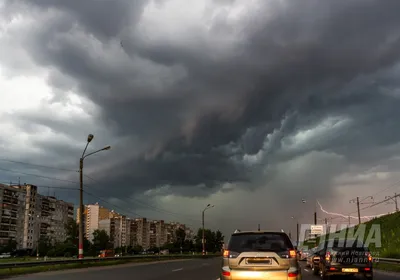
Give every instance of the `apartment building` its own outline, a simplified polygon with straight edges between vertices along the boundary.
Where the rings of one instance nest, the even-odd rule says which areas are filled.
[[[45,196],[38,194],[37,187],[29,184],[19,185],[8,185],[0,184],[0,244],[5,244],[11,239],[16,240],[18,249],[36,249],[39,241],[41,237],[46,237],[53,242],[63,242],[66,238],[66,232],[64,226],[68,219],[73,217],[73,204],[58,200],[54,197]]]
[[[138,224],[136,220],[129,220],[130,232],[130,245],[133,246],[137,246],[138,244],[137,234],[138,230]]]
[[[93,238],[93,232],[98,229],[99,229],[99,221],[109,219],[111,211],[108,209],[96,203],[97,204],[90,205],[86,205],[83,214],[84,227],[85,231],[85,236],[88,240],[92,242]],[[79,218],[78,217],[77,221],[78,225],[80,222]],[[80,210],[78,207],[77,212],[78,214]],[[76,216],[79,217],[79,215]]]
[[[145,249],[151,248],[150,247],[150,237],[149,232],[150,230],[149,223],[146,218],[138,218],[134,220],[137,225],[137,230],[136,234],[137,244]]]
[[[25,192],[23,188],[18,188],[2,184],[0,184],[0,245],[4,245],[8,243],[10,239],[15,240],[17,243],[18,248],[22,248],[24,234],[25,206]]]
[[[62,242],[66,240],[67,236],[66,234],[65,225],[69,218],[73,218],[74,210],[74,204],[59,200],[52,196],[43,196],[39,195],[38,198],[40,206],[41,206],[40,213],[37,215],[40,222],[39,228],[40,230],[40,237],[47,237],[53,244],[58,242]]]
[[[154,220],[149,222],[149,246],[150,248],[155,247],[160,247],[164,245],[165,245],[167,238],[166,239],[167,235],[165,224],[163,220]]]

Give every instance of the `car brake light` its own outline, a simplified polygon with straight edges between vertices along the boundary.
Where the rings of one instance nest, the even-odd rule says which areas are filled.
[[[223,271],[222,274],[224,276],[229,276],[232,274],[228,271]]]
[[[298,272],[289,272],[288,275],[288,277],[297,277],[298,276]]]
[[[237,258],[239,255],[239,253],[227,250],[224,250],[223,255],[224,258]]]
[[[372,262],[373,259],[371,254],[369,253],[367,253],[368,261],[371,262]]]
[[[228,250],[224,250],[223,255],[224,258],[227,258],[229,255],[229,251]]]
[[[329,262],[331,258],[330,252],[326,252],[325,258],[327,262],[328,261]]]

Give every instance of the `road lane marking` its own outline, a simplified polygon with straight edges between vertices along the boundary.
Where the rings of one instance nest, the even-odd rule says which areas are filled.
[[[183,268],[180,268],[172,270],[172,272],[175,272],[183,270]]]
[[[307,272],[309,272],[309,270],[307,269],[303,269]]]

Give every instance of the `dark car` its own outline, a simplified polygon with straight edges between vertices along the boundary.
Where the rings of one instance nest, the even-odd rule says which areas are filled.
[[[361,241],[350,239],[343,240],[335,239],[327,239],[318,246],[317,253],[320,256],[319,267],[315,269],[316,274],[319,274],[323,280],[331,279],[329,277],[335,275],[342,276],[361,276],[365,279],[372,280],[373,276],[372,256],[368,248]]]

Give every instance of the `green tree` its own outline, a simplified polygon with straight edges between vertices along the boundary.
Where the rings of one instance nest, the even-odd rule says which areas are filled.
[[[205,229],[205,248],[207,252],[211,252],[216,253],[214,252],[219,252],[222,250],[223,242],[224,237],[220,231],[218,229],[215,233],[209,229]],[[198,252],[202,252],[202,234],[203,232],[201,228],[200,228],[197,233],[196,237],[195,238],[195,247]]]
[[[10,253],[16,250],[17,246],[17,242],[13,239],[10,238],[7,243],[7,244],[1,247],[0,248],[0,253]]]
[[[111,244],[110,243],[110,238],[106,231],[104,230],[95,230],[93,233],[93,244],[94,248],[98,251],[106,249],[109,249]]]
[[[38,242],[36,250],[34,252],[35,256],[37,252],[37,249],[39,249],[39,255],[42,256],[47,256],[48,253],[50,249],[52,249],[53,246],[52,246],[50,238],[46,236],[41,236]]]
[[[175,238],[174,243],[177,245],[175,246],[181,248],[179,247],[183,246],[186,238],[186,233],[184,229],[180,228],[178,228],[175,232]]]
[[[67,222],[64,226],[65,230],[66,230],[67,240],[68,241],[72,241],[72,243],[77,243],[79,231],[78,225],[74,219],[73,218],[69,218]]]
[[[64,243],[67,243],[66,248],[70,248],[64,253],[72,254],[72,256],[74,256],[78,254],[79,232],[79,226],[76,221],[72,218],[69,218],[67,222],[64,226],[64,227],[66,231],[67,237]],[[84,247],[84,253],[87,255],[95,255],[95,253],[93,250],[91,242],[85,238],[83,243]],[[71,248],[75,248],[72,251]]]

